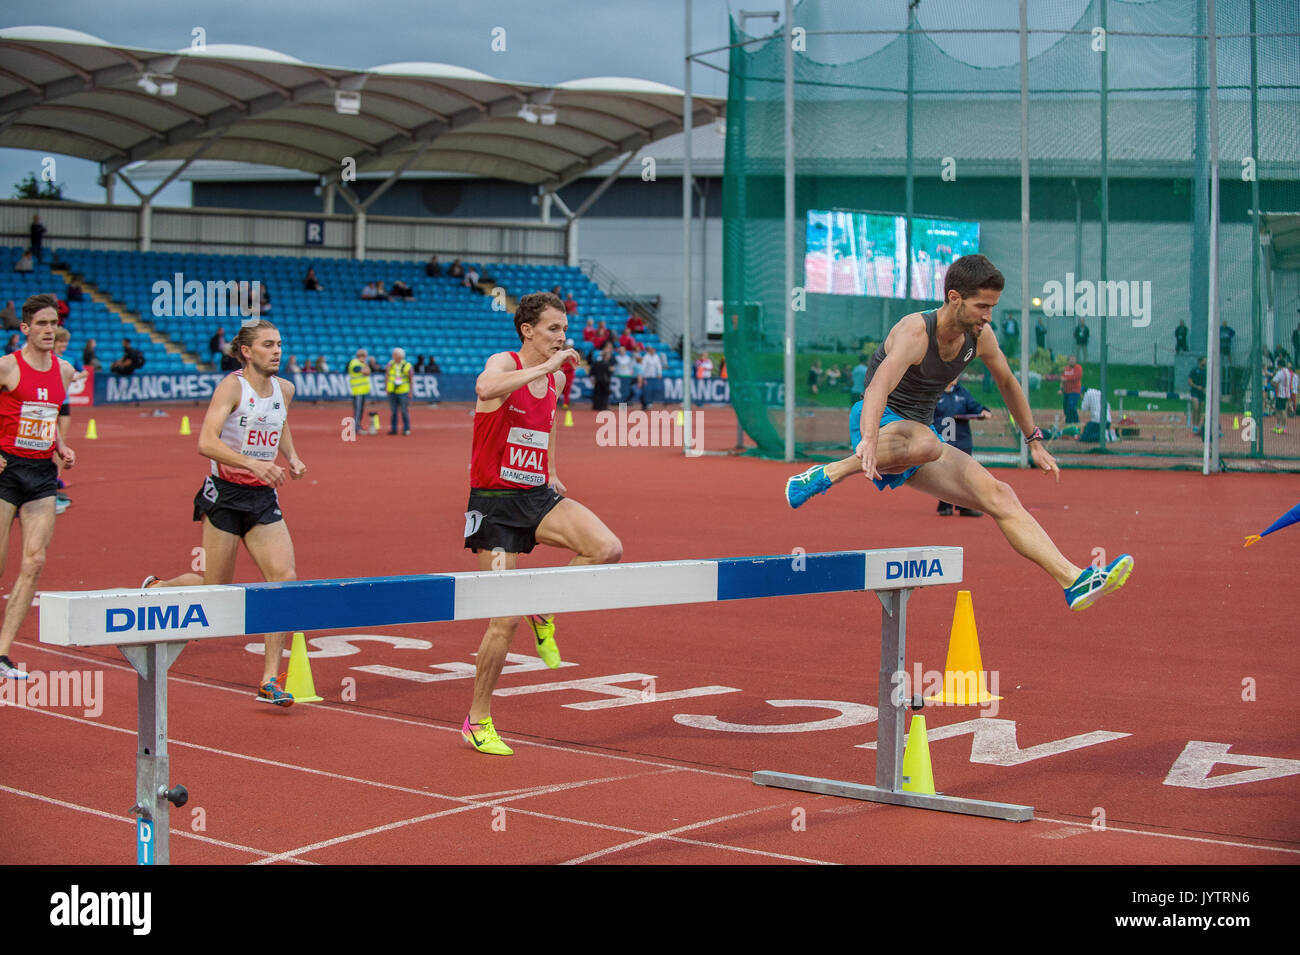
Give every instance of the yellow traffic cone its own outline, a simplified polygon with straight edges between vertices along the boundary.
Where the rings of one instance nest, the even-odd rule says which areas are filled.
[[[677,412],[676,421],[677,426],[684,426],[684,418],[683,411],[679,409]]]
[[[85,436],[86,440],[97,440],[97,429],[95,420],[93,419],[89,419]]]
[[[1240,429],[1240,421],[1238,417],[1234,416],[1234,420],[1232,426],[1234,430]]]
[[[566,409],[565,413],[564,422],[564,427],[573,427],[574,425],[573,416],[571,410]]]
[[[293,636],[290,659],[286,681],[285,690],[293,696],[295,703],[320,702],[323,698],[316,694],[306,647],[304,634],[296,631]]]
[[[182,417],[181,427],[179,432],[181,436],[188,436],[192,434],[188,416],[186,415]]]
[[[371,434],[378,434],[380,429],[380,421],[378,413],[372,413],[371,419]]]
[[[944,686],[942,694],[925,698],[929,701],[961,705],[970,705],[1002,699],[989,693],[987,686],[987,675],[983,667],[974,617],[970,591],[959,591],[950,636],[950,641],[945,668]]]
[[[929,751],[926,724],[924,715],[913,715],[903,757],[901,791],[932,795],[936,794]]]

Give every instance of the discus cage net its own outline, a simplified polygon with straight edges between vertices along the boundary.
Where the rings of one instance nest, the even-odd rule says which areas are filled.
[[[975,248],[990,258],[1007,278],[993,325],[1055,454],[1074,464],[1130,466],[1300,469],[1300,428],[1274,379],[1300,356],[1300,5],[1287,0],[1092,0],[1073,23],[1043,24],[1030,6],[1023,47],[1018,4],[976,17],[966,0],[923,0],[898,6],[905,21],[895,31],[844,29],[844,6],[831,0],[804,0],[772,35],[755,38],[731,22],[723,215],[724,344],[733,405],[758,454],[780,458],[785,452],[786,309],[794,310],[794,445],[797,456],[833,456],[848,445],[846,410],[855,399],[852,370],[903,314],[939,306],[947,264]],[[996,416],[973,424],[976,454],[991,462],[1018,460],[1020,437],[981,361],[968,367],[963,385]],[[794,289],[785,285],[785,43],[793,48]],[[1067,409],[1058,377],[1071,354],[1084,366],[1083,389],[1098,388],[1109,399],[1111,427]],[[1012,62],[977,67],[947,51],[964,43],[1009,50]],[[1200,358],[1207,359],[1206,401],[1195,402]],[[1021,169],[1027,155],[1029,216],[1022,222]],[[1022,63],[1028,104],[1022,123]]]

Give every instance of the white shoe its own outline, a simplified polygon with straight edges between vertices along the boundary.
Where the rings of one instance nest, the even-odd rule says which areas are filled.
[[[0,655],[0,678],[6,678],[14,680],[25,680],[29,677],[26,672],[20,669],[5,655]]]

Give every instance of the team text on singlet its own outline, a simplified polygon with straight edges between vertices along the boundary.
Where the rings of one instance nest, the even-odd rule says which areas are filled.
[[[545,485],[549,479],[548,445],[555,414],[557,395],[554,375],[548,373],[546,393],[541,397],[534,396],[527,383],[511,393],[497,410],[490,412],[477,412],[475,416],[471,465],[471,487],[479,489],[524,489]],[[517,369],[524,367],[517,353],[510,353]]]
[[[66,397],[60,361],[51,354],[51,367],[45,371],[39,371],[27,363],[20,350],[13,353],[20,370],[20,378],[17,387],[0,393],[0,449],[17,456],[40,459],[52,457],[56,446],[58,412]]]
[[[974,358],[977,346],[977,335],[966,331],[963,343],[954,360],[945,362],[940,356],[936,333],[937,311],[923,313],[928,341],[926,354],[920,363],[908,367],[898,384],[888,397],[886,406],[905,419],[929,425],[933,420],[934,411],[939,398],[949,383],[956,379]],[[866,378],[867,387],[886,356],[885,344],[881,343],[869,363]]]
[[[219,439],[229,448],[246,457],[265,462],[273,462],[279,452],[279,443],[287,416],[287,410],[278,378],[271,377],[272,392],[268,397],[259,397],[240,371],[235,374],[240,386],[240,401],[223,424]],[[247,485],[264,485],[251,472],[243,468],[235,468],[213,461],[211,474],[233,483]]]

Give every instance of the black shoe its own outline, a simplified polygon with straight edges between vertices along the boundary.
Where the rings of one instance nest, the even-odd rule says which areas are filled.
[[[983,513],[976,510],[962,507],[958,507],[958,511],[959,515],[965,517],[979,517],[983,516]]]
[[[952,505],[940,505],[937,510],[937,514],[940,516],[951,516],[953,512]]]

